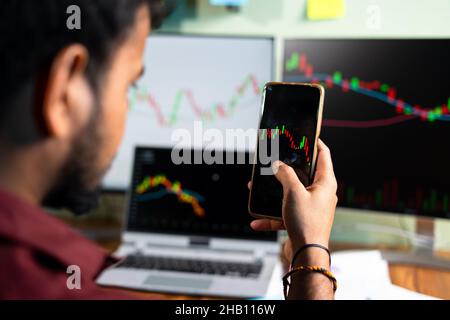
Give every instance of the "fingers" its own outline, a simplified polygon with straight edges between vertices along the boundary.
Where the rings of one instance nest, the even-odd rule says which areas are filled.
[[[330,150],[319,138],[318,147],[318,156],[314,184],[320,184],[325,186],[329,186],[331,188],[337,188],[337,185],[333,167]]]
[[[333,164],[332,162],[330,149],[328,147],[320,138],[318,141],[318,156],[321,155],[323,156],[319,157],[318,162],[317,170],[332,171],[333,171]]]
[[[255,220],[251,222],[251,226],[253,230],[258,231],[273,231],[284,230],[285,228],[283,221],[274,220],[268,219],[258,219],[260,220]]]
[[[248,185],[247,185],[249,190],[251,190],[252,184],[251,180],[249,183],[248,181]]]
[[[276,161],[272,167],[274,172],[277,179],[282,185],[285,192],[289,190],[294,190],[298,189],[304,192],[305,188],[299,179],[293,168],[280,161]]]

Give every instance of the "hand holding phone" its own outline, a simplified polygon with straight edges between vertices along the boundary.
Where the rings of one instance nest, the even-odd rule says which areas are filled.
[[[283,190],[282,186],[275,176],[272,167],[275,161],[280,160],[292,168],[302,185],[306,187],[313,182],[317,156],[317,143],[320,132],[324,95],[324,90],[320,85],[297,83],[276,83],[272,82],[265,85],[263,94],[262,113],[258,138],[256,157],[252,177],[252,185],[249,200],[249,211],[252,216],[260,218],[282,219],[282,208]]]
[[[336,192],[337,188],[337,184],[333,169],[330,151],[324,143],[319,140],[318,145],[318,156],[316,173],[313,183],[309,187],[305,187],[298,178],[295,172],[291,167],[284,164],[279,164],[278,171],[275,177],[281,183],[283,190],[283,220],[279,221],[267,218],[253,221],[251,225],[254,230],[261,231],[273,231],[287,229],[292,245],[291,253],[302,246],[307,243],[317,243],[327,247],[332,227],[337,200]],[[323,263],[328,263],[328,258],[325,254]],[[290,262],[293,257],[287,257]]]

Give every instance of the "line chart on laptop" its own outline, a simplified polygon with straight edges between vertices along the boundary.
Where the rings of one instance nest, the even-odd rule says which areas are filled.
[[[156,201],[164,197],[175,197],[179,203],[190,205],[192,210],[197,217],[204,218],[206,214],[204,209],[201,204],[201,203],[205,201],[204,197],[193,191],[184,189],[180,181],[176,180],[171,180],[164,174],[160,174],[153,176],[146,176],[137,186],[135,190],[138,196],[137,200],[141,202],[152,201]]]

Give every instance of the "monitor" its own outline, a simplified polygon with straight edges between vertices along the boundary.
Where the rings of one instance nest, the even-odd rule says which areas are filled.
[[[138,145],[147,146],[173,147],[182,145],[203,148],[207,142],[202,139],[201,133],[213,128],[225,136],[227,129],[257,130],[261,97],[261,89],[265,83],[272,80],[273,70],[273,39],[269,38],[198,36],[166,34],[149,36],[145,54],[145,73],[135,89],[131,90],[129,96],[129,111],[125,136],[117,156],[105,178],[103,184],[106,189],[126,190],[131,172],[134,147]],[[240,143],[223,142],[217,139],[212,147],[218,148],[251,151],[256,148],[256,138]],[[181,141],[172,135],[182,131],[191,135],[190,144],[188,139]]]
[[[285,81],[322,83],[326,88],[323,125],[321,137],[331,148],[336,173],[339,185],[338,192],[339,204],[344,207],[444,218],[450,218],[450,175],[447,167],[450,162],[450,39],[378,39],[374,40],[362,39],[290,39],[285,42],[283,77]]]
[[[250,222],[254,219],[248,214],[247,207],[249,191],[247,185],[251,178],[252,165],[250,163],[254,156],[247,152],[222,152],[224,158],[228,159],[227,164],[176,164],[172,159],[172,148],[153,148],[137,147],[136,151],[131,185],[130,190],[127,223],[127,231],[151,233],[184,235],[268,241],[277,241],[277,234],[273,232],[255,232],[250,227]],[[191,159],[202,155],[202,150],[183,150],[191,154]],[[234,164],[229,164],[232,157]]]

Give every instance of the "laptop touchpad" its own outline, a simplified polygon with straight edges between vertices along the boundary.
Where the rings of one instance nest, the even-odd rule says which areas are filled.
[[[148,285],[164,286],[173,287],[180,287],[200,289],[208,289],[212,283],[212,279],[196,279],[184,277],[173,276],[167,277],[169,276],[155,275],[151,275],[145,279],[143,284]]]

